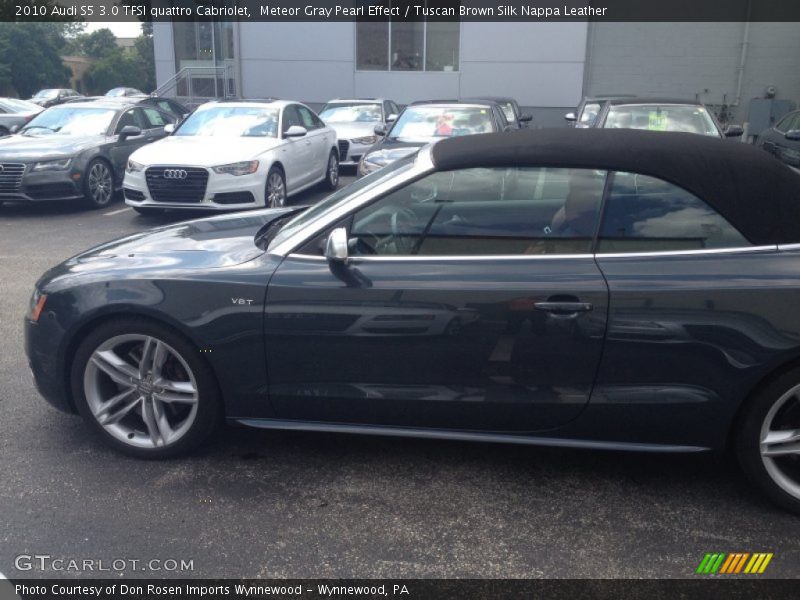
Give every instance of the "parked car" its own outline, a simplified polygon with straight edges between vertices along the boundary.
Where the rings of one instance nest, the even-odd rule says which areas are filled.
[[[761,148],[793,168],[800,169],[800,111],[795,111],[785,116],[771,128],[759,134],[756,146]]]
[[[75,90],[69,89],[58,88],[56,89],[43,89],[36,93],[30,100],[32,102],[44,108],[63,103],[69,100],[81,97],[82,95]]]
[[[43,110],[40,106],[27,101],[11,98],[0,98],[0,137],[8,135],[14,130],[21,127]]]
[[[120,97],[137,96],[141,96],[146,95],[142,91],[135,88],[125,87],[116,87],[106,92],[105,97]]]
[[[100,100],[107,102],[117,101],[129,104],[135,104],[143,106],[153,106],[167,112],[171,113],[180,120],[189,115],[192,111],[187,107],[171,98],[143,95],[126,97],[122,96],[113,97],[103,96],[99,96],[81,97],[66,101],[66,103],[81,102]]]
[[[374,130],[376,126],[386,127],[395,120],[401,111],[397,104],[391,100],[380,98],[371,98],[367,99],[338,99],[332,100],[325,104],[319,114],[320,118],[337,133],[340,162],[340,166],[357,166],[363,154],[379,140]]]
[[[584,102],[581,114],[582,121],[576,121],[576,127],[587,127],[617,129],[634,129],[691,133],[715,137],[740,137],[743,133],[742,127],[733,124],[723,130],[712,113],[700,101],[673,99],[641,98],[626,96],[625,97],[607,98],[591,103]],[[565,118],[572,121],[575,113],[568,113]],[[594,106],[599,106],[596,114]]]
[[[635,95],[625,94],[616,94],[614,95],[605,95],[584,97],[580,104],[574,112],[567,113],[564,117],[567,122],[578,128],[585,128],[594,126],[595,121],[599,115],[606,102],[613,99],[624,99],[635,98]]]
[[[498,104],[501,108],[511,128],[520,129],[528,127],[533,118],[530,114],[521,112],[518,102],[514,98],[490,96],[477,98],[479,100],[489,100]]]
[[[266,206],[282,207],[288,197],[321,182],[331,190],[338,186],[338,152],[336,134],[307,106],[293,101],[225,101],[205,103],[181,123],[169,138],[133,154],[128,162],[124,184],[125,202],[142,214],[159,212],[166,208],[215,210],[248,209]]]
[[[130,104],[97,101],[62,105],[49,108],[39,114],[14,135],[0,139],[0,201],[83,200],[91,208],[107,207],[121,183],[129,155],[135,150],[166,135],[164,126],[175,122],[175,116],[153,107],[141,107]]]
[[[449,100],[418,101],[406,107],[388,129],[381,125],[376,126],[374,130],[380,139],[367,153],[363,155],[358,167],[358,175],[363,176],[417,151],[423,146],[439,139],[483,133],[508,131],[512,128],[509,124],[500,105],[490,100],[459,101]]]
[[[102,244],[51,269],[37,282],[25,326],[28,359],[42,396],[60,409],[80,413],[101,438],[119,450],[139,457],[167,457],[201,443],[221,417],[249,426],[655,452],[705,452],[733,446],[747,475],[774,501],[800,512],[800,337],[800,282],[800,205],[795,197],[800,175],[751,146],[691,134],[575,129],[528,131],[447,139],[363,178],[310,208],[288,207],[186,222]],[[444,325],[461,312],[469,315],[457,329]]]

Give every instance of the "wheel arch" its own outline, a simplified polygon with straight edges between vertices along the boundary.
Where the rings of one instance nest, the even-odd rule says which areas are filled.
[[[59,363],[67,401],[71,410],[77,412],[75,401],[72,395],[72,383],[71,378],[72,360],[79,346],[93,330],[99,326],[116,319],[135,319],[149,322],[158,326],[167,328],[173,333],[183,338],[189,343],[197,348],[202,346],[199,340],[184,326],[180,322],[161,313],[138,306],[114,305],[97,310],[77,324],[70,333],[65,344],[61,350]],[[223,400],[222,405],[223,417],[225,410],[224,395],[219,385],[219,379],[213,364],[198,351],[198,357],[204,364],[212,375],[220,396]]]
[[[739,402],[733,415],[725,438],[724,449],[725,453],[730,453],[733,449],[735,443],[735,439],[745,412],[755,396],[777,379],[781,377],[790,371],[800,367],[800,350],[796,355],[784,361],[777,365],[760,378],[755,384],[750,387]]]

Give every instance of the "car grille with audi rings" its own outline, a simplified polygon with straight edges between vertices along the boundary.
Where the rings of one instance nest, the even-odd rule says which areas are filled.
[[[25,165],[20,163],[0,163],[0,193],[11,193],[20,191],[23,176],[25,169]]]
[[[345,140],[338,140],[339,161],[345,161],[349,147],[349,141]]]
[[[148,189],[153,200],[157,202],[196,203],[201,203],[205,195],[209,173],[205,168],[170,166],[147,167],[145,174]]]

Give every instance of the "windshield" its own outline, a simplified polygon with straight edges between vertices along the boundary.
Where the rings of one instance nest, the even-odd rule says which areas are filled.
[[[412,141],[432,141],[438,138],[493,132],[494,128],[490,109],[485,107],[451,106],[422,106],[408,107],[401,115],[389,133],[389,139],[402,139]]]
[[[380,104],[372,103],[336,103],[325,106],[319,115],[322,120],[328,123],[374,122],[381,122],[381,108]]]
[[[651,105],[624,105],[612,106],[605,121],[604,128],[626,128],[659,131],[685,132],[710,136],[721,137],[713,120],[704,107],[696,105]]]
[[[58,89],[44,89],[46,90],[41,90],[34,95],[34,98],[52,98],[57,96],[59,91]]]
[[[301,230],[309,223],[323,216],[336,208],[339,203],[354,195],[372,188],[382,183],[396,174],[409,168],[413,165],[416,155],[417,154],[398,160],[391,164],[361,178],[334,193],[293,218],[277,231],[277,235],[271,240],[266,240],[269,250],[285,241]]]
[[[187,118],[174,135],[179,136],[249,137],[278,137],[278,131],[279,109],[262,107],[222,106],[216,106],[211,108],[197,111]]]
[[[21,133],[40,135],[49,135],[53,134],[66,135],[105,135],[116,113],[114,109],[100,108],[81,108],[64,106],[50,108],[40,113],[22,129]]]
[[[22,112],[41,112],[42,107],[26,101],[10,98],[0,99],[0,107],[9,112],[15,113]]]
[[[126,88],[115,88],[113,89],[108,91],[105,95],[109,97],[115,97],[124,96],[126,92]]]

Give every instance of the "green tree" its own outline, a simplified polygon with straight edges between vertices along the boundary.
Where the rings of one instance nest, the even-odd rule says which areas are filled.
[[[74,30],[71,24],[55,22],[0,22],[0,48],[4,49],[0,54],[0,78],[5,78],[21,97],[28,97],[41,88],[63,86],[69,82],[71,72],[62,62],[60,55],[66,43],[66,34]]]
[[[140,89],[146,79],[144,68],[136,53],[127,53],[118,48],[94,63],[85,76],[84,81],[90,91],[96,94],[102,94],[115,87],[135,87]]]
[[[85,35],[79,36],[84,55],[95,58],[103,58],[112,52],[117,49],[116,37],[110,29],[102,28]]]

